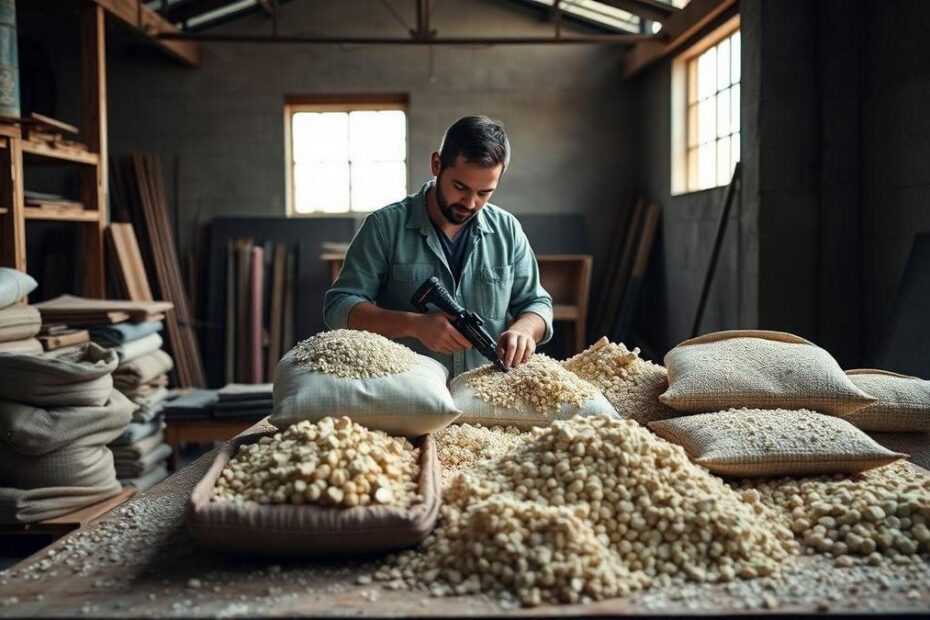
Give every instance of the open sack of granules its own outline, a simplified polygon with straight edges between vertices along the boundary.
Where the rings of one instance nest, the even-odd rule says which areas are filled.
[[[303,420],[314,422],[328,416],[347,416],[357,423],[395,435],[416,437],[442,429],[461,415],[446,386],[448,372],[442,364],[379,335],[357,330],[334,330],[318,334],[298,344],[281,359],[276,368],[274,380],[274,412],[269,421],[280,429]]]
[[[513,426],[523,429],[549,426],[552,422],[576,417],[601,416],[619,418],[618,414],[604,396],[595,386],[562,367],[558,362],[543,354],[533,354],[527,363],[503,373],[490,363],[486,365],[459,375],[451,383],[450,388],[455,404],[463,413],[458,422],[473,424]]]
[[[201,545],[218,551],[258,555],[311,556],[339,553],[362,553],[398,549],[414,545],[426,537],[435,525],[441,503],[440,472],[436,447],[429,434],[412,442],[369,429],[346,418],[326,418],[314,423],[305,420],[279,432],[258,433],[233,440],[219,452],[206,475],[192,490],[187,518],[188,530]]]

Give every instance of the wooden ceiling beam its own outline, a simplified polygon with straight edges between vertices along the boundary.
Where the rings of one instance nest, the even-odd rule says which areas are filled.
[[[674,52],[721,19],[738,10],[738,0],[692,0],[689,4],[670,17],[663,25],[662,30],[650,40],[638,43],[627,52],[624,63],[624,77],[629,78]]]
[[[179,30],[157,13],[145,7],[140,0],[87,0],[98,5],[121,22],[144,35],[146,40],[176,60],[188,66],[195,67],[200,65],[200,52],[197,42],[159,39],[159,35],[164,34],[179,33]]]
[[[600,0],[601,3],[623,10],[638,16],[641,18],[664,23],[680,10],[673,6],[657,0]]]

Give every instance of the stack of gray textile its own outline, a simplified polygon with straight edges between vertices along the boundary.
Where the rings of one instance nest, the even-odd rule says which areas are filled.
[[[133,486],[141,490],[150,488],[168,476],[166,462],[173,450],[165,443],[164,425],[161,415],[147,422],[132,422],[126,429],[124,433],[110,444],[118,479],[125,486]]]
[[[260,419],[271,414],[273,409],[273,384],[246,384],[230,383],[217,391],[217,401],[213,406],[213,417],[218,418],[251,419]]]
[[[37,287],[37,282],[29,275],[14,269],[0,267],[0,353],[13,353],[25,355],[40,355],[43,350],[41,343],[35,337],[41,329],[41,317],[39,311],[34,307],[17,303]]]
[[[112,325],[89,327],[91,339],[102,346],[112,348],[118,355],[119,365],[114,374],[114,381],[117,388],[139,406],[134,418],[135,422],[148,422],[157,417],[169,396],[167,373],[173,369],[173,360],[162,348],[163,340],[160,334],[163,324],[159,321],[146,321],[144,322],[126,322]]]
[[[123,434],[137,406],[114,388],[112,374],[117,366],[117,355],[90,342],[72,349],[50,352],[43,356],[0,354],[0,523],[26,523],[57,517],[112,497],[121,491],[114,466],[114,457],[106,445]]]
[[[90,328],[91,339],[100,345],[111,348],[119,357],[119,365],[114,373],[114,387],[139,406],[124,434],[111,443],[118,478],[122,484],[135,486],[141,490],[147,489],[168,476],[166,460],[171,454],[171,449],[164,441],[163,408],[169,397],[167,373],[173,369],[173,359],[161,348],[164,342],[160,334],[163,326],[160,321],[128,322]]]

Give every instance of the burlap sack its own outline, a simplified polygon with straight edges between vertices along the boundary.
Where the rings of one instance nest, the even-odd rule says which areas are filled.
[[[24,455],[9,448],[7,444],[0,442],[0,487],[8,487],[22,489],[34,489],[50,487],[105,487],[116,481],[113,456],[109,449],[100,445],[86,446],[72,445],[41,455]]]
[[[53,487],[28,490],[0,487],[0,524],[17,524],[30,523],[58,517],[106,500],[119,494],[122,490],[122,485],[114,480],[113,482],[99,487]]]
[[[871,369],[857,369],[846,371],[850,379],[860,389],[876,398],[876,402],[843,417],[861,430],[881,432],[930,432],[930,381],[886,371]]]
[[[440,362],[419,354],[419,362],[410,370],[403,373],[363,379],[345,378],[311,370],[296,361],[294,348],[279,361],[275,371],[274,386],[274,410],[269,421],[280,430],[304,419],[315,423],[326,416],[338,417],[345,416],[373,430],[381,430],[393,435],[416,437],[444,428],[460,415],[446,387],[447,370]]]
[[[257,441],[269,433],[259,433],[235,439],[221,449],[207,473],[192,491],[187,518],[187,526],[193,537],[202,545],[215,551],[256,555],[287,556],[311,556],[335,554],[369,553],[403,548],[415,545],[427,536],[434,527],[441,504],[440,468],[435,443],[429,434],[413,442],[420,447],[420,466],[419,493],[425,500],[407,509],[390,506],[368,506],[343,509],[306,505],[261,505],[254,502],[237,503],[228,501],[210,502],[216,481],[233,455],[237,454],[240,445]]]
[[[120,436],[128,425],[136,406],[114,389],[107,403],[100,407],[77,407],[43,408],[7,401],[0,401],[0,443],[4,443],[14,450],[25,455],[41,455],[75,443],[82,445],[103,445]]]
[[[658,397],[668,389],[668,374],[664,367],[639,358],[639,348],[630,351],[623,343],[611,343],[606,337],[602,337],[583,352],[561,362],[564,367],[598,388],[621,417],[634,420],[640,424],[645,425],[652,421],[677,417],[683,414],[661,403]]]
[[[41,317],[37,309],[31,306],[23,305],[13,305],[6,308],[0,309],[0,342],[14,341],[31,338],[40,332],[41,326]]]
[[[668,373],[669,389],[659,397],[661,402],[679,411],[694,413],[717,411],[737,407],[768,409],[809,409],[833,415],[845,416],[871,403],[875,400],[852,383],[829,353],[804,339],[788,333],[767,331],[737,330],[713,333],[683,342],[666,354],[665,363]]]
[[[109,398],[113,389],[112,373],[117,365],[116,353],[92,343],[87,343],[66,352],[53,351],[41,357],[17,355],[0,355],[0,400],[12,401],[42,407],[62,407],[103,406]]]
[[[687,416],[649,423],[649,428],[665,439],[682,446],[693,461],[716,474],[747,477],[770,476],[800,476],[842,473],[856,473],[889,464],[908,455],[887,450],[861,431],[842,419],[806,410],[731,409],[726,411]]]
[[[34,278],[23,272],[7,267],[0,267],[0,308],[4,308],[13,304],[36,289],[38,284]]]

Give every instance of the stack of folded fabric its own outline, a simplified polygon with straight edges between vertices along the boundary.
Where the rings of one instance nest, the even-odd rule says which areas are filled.
[[[137,406],[113,387],[112,373],[117,366],[117,355],[90,342],[73,350],[50,352],[44,356],[0,355],[0,523],[26,523],[57,517],[109,498],[119,493],[122,487],[117,480],[113,455],[106,445],[124,433]]]
[[[141,490],[148,489],[168,476],[166,462],[173,450],[165,443],[164,429],[165,425],[160,416],[148,422],[134,422],[129,425],[124,433],[109,445],[114,457],[114,461],[118,479],[125,486],[133,486]]]
[[[163,340],[160,334],[162,327],[161,321],[144,321],[140,322],[125,322],[112,325],[89,327],[92,340],[102,346],[111,348],[117,353],[120,363],[114,375],[116,386],[125,395],[140,406],[134,417],[135,421],[146,422],[157,417],[169,394],[167,373],[173,368],[173,361],[169,355],[162,350]]]
[[[269,383],[263,384],[245,384],[231,383],[218,390],[217,395],[218,399],[213,408],[213,414],[214,418],[259,419],[271,414],[273,409],[273,384]]]
[[[178,396],[166,403],[163,409],[163,414],[167,420],[186,420],[209,419],[213,409],[218,400],[217,391],[215,390],[193,388],[178,391]]]
[[[16,303],[37,288],[37,282],[29,275],[11,268],[0,268],[0,353],[15,353],[25,355],[39,355],[43,350],[41,343],[35,337],[41,328],[41,316],[35,307]]]

